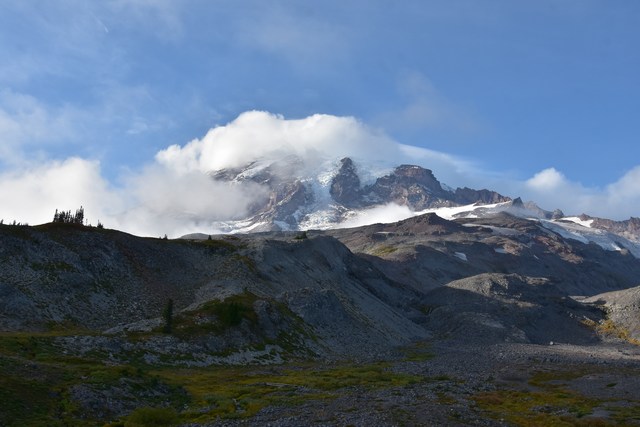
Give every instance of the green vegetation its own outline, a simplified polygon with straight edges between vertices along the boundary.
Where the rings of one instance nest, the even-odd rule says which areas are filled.
[[[31,266],[32,269],[38,271],[43,271],[51,273],[62,272],[75,272],[78,270],[74,266],[62,261],[58,262],[36,263],[32,263]]]
[[[397,248],[389,245],[379,245],[381,246],[377,246],[370,251],[371,255],[377,256],[380,257],[387,255],[388,255],[397,251]]]
[[[518,390],[500,389],[495,391],[476,394],[473,399],[480,408],[496,419],[503,419],[514,425],[521,426],[591,426],[626,425],[630,422],[637,423],[640,418],[640,401],[632,400],[621,401],[619,398],[614,401],[586,397],[579,393],[568,389],[566,384],[571,381],[594,373],[593,369],[585,368],[538,372],[531,376],[529,384],[536,389],[530,390]],[[603,409],[611,414],[609,420],[587,416],[592,415],[597,408]]]
[[[65,336],[45,333],[36,335],[24,334],[0,334],[0,425],[15,426],[69,426],[102,425],[106,422],[112,427],[141,426],[166,426],[185,423],[211,422],[218,419],[247,418],[269,405],[295,406],[310,401],[333,399],[357,389],[402,388],[423,381],[423,377],[394,372],[388,363],[375,363],[360,365],[347,364],[323,365],[311,362],[276,366],[217,366],[205,368],[181,368],[148,365],[132,355],[122,354],[128,363],[114,363],[104,354],[88,353],[83,356],[67,354],[56,340]],[[249,296],[244,295],[212,307],[223,307],[244,306],[238,302]],[[229,314],[229,323],[235,322],[235,315]]]
[[[630,331],[616,323],[610,319],[604,319],[598,323],[590,319],[583,319],[581,323],[591,328],[600,334],[612,337],[615,337],[628,342],[632,344],[640,346],[640,340],[632,337]]]
[[[212,369],[162,370],[154,372],[166,381],[175,385],[184,385],[192,399],[192,404],[182,415],[183,420],[191,422],[209,422],[219,417],[226,418],[246,418],[254,415],[261,409],[270,405],[294,406],[312,400],[336,399],[345,390],[356,388],[370,389],[403,387],[421,381],[421,377],[395,373],[389,369],[389,365],[376,363],[361,366],[345,365],[322,367],[312,364],[283,367],[260,368],[256,367],[242,368],[221,367]]]
[[[59,332],[47,334],[5,333],[0,335],[0,426],[74,426],[101,425],[111,417],[109,407],[100,396],[138,396],[141,402],[132,402],[128,398],[121,404],[134,410],[136,405],[171,405],[177,408],[188,402],[188,395],[179,387],[174,387],[164,382],[161,378],[150,373],[148,367],[125,364],[105,364],[100,358],[90,354],[82,356],[67,355],[55,341],[62,336]],[[95,405],[104,406],[99,412],[95,412]]]
[[[293,238],[296,240],[303,240],[308,239],[307,231],[305,230],[298,234]]]
[[[435,355],[430,351],[429,344],[424,342],[420,342],[415,344],[404,349],[405,356],[405,360],[408,361],[418,362],[431,360]]]
[[[123,427],[154,427],[171,426],[175,425],[180,421],[177,412],[172,408],[157,408],[143,407],[135,410],[127,417]]]
[[[597,402],[585,398],[577,394],[559,390],[531,391],[500,390],[492,392],[487,392],[476,395],[474,399],[479,407],[493,414],[495,418],[502,418],[511,423],[521,426],[532,426],[536,425],[553,426],[567,426],[578,425],[580,418],[591,413]]]
[[[215,250],[217,249],[224,250],[229,252],[233,252],[237,250],[236,246],[232,243],[222,239],[212,239],[210,235],[207,240],[203,240],[197,241],[199,245],[200,244]]]
[[[640,345],[640,340],[636,339],[632,337],[630,332],[625,328],[617,324],[610,319],[607,319],[597,325],[596,328],[597,331],[602,334],[616,337],[623,340],[635,345]]]

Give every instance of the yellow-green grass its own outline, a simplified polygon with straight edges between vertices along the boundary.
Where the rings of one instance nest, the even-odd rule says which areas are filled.
[[[0,425],[14,426],[47,425],[100,425],[111,421],[115,425],[142,425],[159,414],[174,410],[178,422],[206,422],[221,418],[248,418],[268,405],[294,406],[309,401],[332,399],[356,389],[401,388],[427,379],[417,376],[394,372],[388,363],[374,363],[362,365],[342,364],[327,366],[312,362],[267,367],[261,366],[192,368],[154,367],[145,364],[133,355],[125,364],[105,363],[105,354],[68,355],[55,339],[64,335],[61,330],[48,333],[0,333]],[[156,398],[140,403],[140,407],[150,406],[118,421],[103,419],[84,408],[73,397],[72,389],[79,385],[96,390],[107,390],[122,388],[124,383],[133,392],[138,391],[151,395],[160,390]]]
[[[246,367],[242,368],[220,367],[205,369],[179,369],[159,370],[154,373],[170,384],[183,386],[191,397],[191,407],[181,415],[184,421],[195,422],[205,422],[220,418],[237,418],[254,416],[260,409],[270,405],[297,405],[310,400],[332,399],[340,395],[342,390],[354,388],[369,389],[402,387],[422,381],[420,377],[392,372],[387,364],[375,363],[362,366],[348,365],[341,365],[329,367],[320,367],[314,364],[268,368]]]
[[[631,422],[637,423],[640,418],[640,402],[632,398],[628,400],[620,399],[602,399],[587,397],[580,393],[567,388],[567,382],[595,373],[594,369],[587,367],[579,368],[536,372],[530,377],[529,384],[535,389],[525,390],[499,389],[495,391],[476,394],[473,398],[479,408],[485,411],[490,416],[497,419],[503,419],[514,425],[521,426],[594,426],[627,425]],[[592,416],[597,408],[608,413],[607,419]],[[601,372],[606,372],[606,368],[599,368]]]

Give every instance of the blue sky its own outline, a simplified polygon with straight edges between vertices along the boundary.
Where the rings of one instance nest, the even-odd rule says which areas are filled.
[[[14,200],[25,209],[0,207],[0,216],[38,221],[40,217],[24,214],[40,206],[28,197],[29,183],[76,159],[108,190],[125,188],[130,177],[153,164],[158,153],[172,145],[184,146],[216,126],[232,122],[245,111],[267,111],[287,119],[303,119],[316,113],[354,117],[374,132],[383,132],[392,140],[446,154],[462,164],[472,164],[474,171],[449,184],[483,187],[494,185],[511,196],[524,195],[566,210],[573,206],[563,195],[580,195],[584,208],[613,217],[639,216],[640,155],[640,1],[571,0],[323,1],[167,1],[161,0],[61,1],[0,0],[0,182],[5,200]],[[594,209],[613,194],[630,200],[606,210]],[[22,188],[20,196],[7,188]],[[436,176],[447,175],[433,166]],[[74,203],[63,198],[58,203]]]

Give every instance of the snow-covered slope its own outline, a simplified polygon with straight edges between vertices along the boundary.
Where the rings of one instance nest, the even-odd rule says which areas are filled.
[[[313,162],[291,155],[278,160],[256,160],[240,168],[214,171],[210,173],[213,179],[238,184],[249,183],[262,189],[245,219],[214,222],[211,230],[202,230],[208,233],[243,233],[280,230],[287,231],[316,229],[320,230],[355,227],[377,223],[390,223],[432,212],[445,219],[472,218],[488,218],[502,212],[535,221],[553,233],[588,244],[593,243],[612,251],[628,251],[640,259],[640,220],[633,218],[625,222],[618,222],[585,216],[566,216],[559,210],[551,212],[540,208],[532,202],[523,202],[518,198],[513,200],[490,190],[475,190],[467,188],[453,189],[439,182],[430,170],[414,165],[401,165],[394,168],[361,160],[318,158]]]

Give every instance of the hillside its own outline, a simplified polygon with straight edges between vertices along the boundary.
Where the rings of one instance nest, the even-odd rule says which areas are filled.
[[[364,403],[351,419],[345,404],[366,389],[373,399],[386,399],[405,410],[414,403],[394,397],[417,392],[434,393],[433,387],[450,386],[464,420],[478,419],[481,404],[460,396],[505,390],[503,383],[479,381],[482,375],[498,375],[496,369],[520,371],[530,358],[554,358],[561,366],[596,361],[620,347],[622,365],[640,356],[631,344],[638,331],[627,307],[636,307],[633,299],[640,274],[640,261],[628,251],[610,250],[556,233],[537,220],[487,210],[486,215],[447,220],[431,213],[394,223],[339,230],[263,233],[173,240],[137,237],[118,231],[72,224],[51,223],[35,227],[0,225],[0,310],[2,386],[11,393],[0,406],[1,423],[33,422],[54,416],[62,423],[80,424],[134,418],[144,405],[186,422],[212,426],[238,416],[259,424],[281,420],[286,409],[298,414],[280,425],[299,425],[307,416],[322,420],[317,393],[332,391],[331,401],[343,422],[394,424],[394,419]],[[437,399],[424,404],[445,425],[449,417]],[[219,376],[218,392],[205,379],[209,368]],[[26,363],[35,372],[25,384],[20,378],[27,374],[14,364]],[[239,375],[250,387],[224,380]],[[303,401],[279,395],[280,386]],[[418,425],[427,421],[410,412]],[[508,364],[496,356],[510,354]],[[58,409],[62,398],[70,409]],[[312,363],[299,372],[295,365]],[[587,348],[595,359],[582,355]]]

